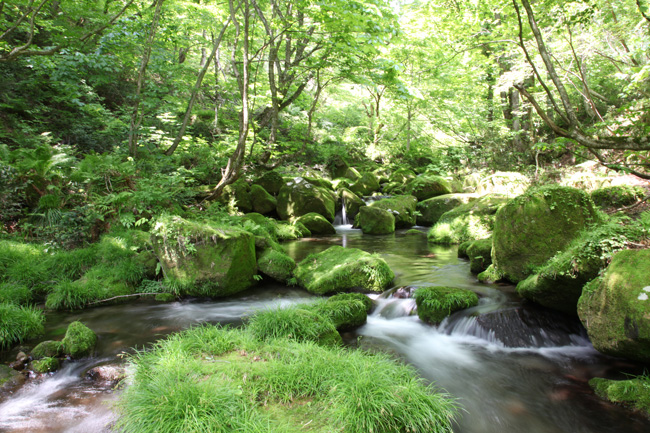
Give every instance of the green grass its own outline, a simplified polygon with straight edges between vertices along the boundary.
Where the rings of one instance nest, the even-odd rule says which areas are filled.
[[[439,323],[453,312],[471,307],[478,304],[478,298],[476,294],[470,290],[448,287],[437,286],[421,288],[415,291],[415,297],[418,315],[422,321],[429,323]]]
[[[7,303],[0,303],[0,349],[6,349],[27,339],[33,338],[43,333],[43,324],[45,320],[43,313],[39,310],[32,307],[25,307]]]
[[[332,321],[328,316],[320,314],[309,306],[303,308],[295,307],[280,307],[259,312],[249,319],[249,331],[257,338],[261,340],[268,340],[280,338],[285,338],[300,341],[311,341],[326,345],[332,345],[340,343],[341,339]]]
[[[594,378],[589,381],[589,385],[593,388],[597,395],[612,402],[643,411],[645,414],[650,416],[650,377],[646,374],[638,376],[625,380],[618,381],[599,378]]]
[[[302,432],[391,433],[396,432],[449,433],[456,410],[455,402],[420,379],[413,368],[397,362],[382,354],[371,355],[364,352],[335,347],[323,347],[309,341],[300,342],[284,339],[258,340],[250,329],[226,329],[209,326],[202,326],[172,336],[167,340],[159,342],[152,351],[139,353],[132,358],[132,383],[120,398],[118,428],[127,433],[180,432]]]

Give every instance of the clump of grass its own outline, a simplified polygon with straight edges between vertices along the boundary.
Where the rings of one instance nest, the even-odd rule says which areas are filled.
[[[647,373],[642,375],[633,377],[627,380],[622,380],[618,381],[601,378],[593,378],[588,382],[598,396],[606,400],[643,411],[650,416],[650,377]]]
[[[439,323],[453,312],[471,307],[478,304],[478,297],[474,292],[464,289],[440,286],[421,288],[415,291],[415,297],[418,315],[422,321],[435,324]]]
[[[42,311],[32,307],[27,307],[6,303],[0,303],[0,349],[5,349],[10,347],[27,339],[33,338],[43,333],[43,324],[45,319]]]
[[[118,425],[123,431],[140,433],[189,431],[196,432],[299,432],[309,421],[312,432],[385,433],[400,432],[449,433],[456,409],[453,401],[418,378],[413,368],[399,363],[381,354],[372,355],[336,347],[322,347],[310,341],[300,342],[281,338],[261,341],[254,336],[250,329],[227,329],[205,326],[189,330],[158,343],[152,351],[139,353],[133,358],[132,383],[123,394],[119,403],[120,419]],[[203,351],[198,343],[205,344]]]

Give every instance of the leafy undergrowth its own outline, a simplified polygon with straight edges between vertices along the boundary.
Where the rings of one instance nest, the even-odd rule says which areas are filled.
[[[399,363],[381,354],[373,354],[337,347],[325,347],[309,341],[300,342],[281,338],[261,341],[246,329],[227,329],[211,326],[201,326],[172,336],[167,340],[159,342],[153,350],[137,354],[132,360],[133,366],[132,383],[125,391],[119,404],[121,415],[117,426],[127,432],[149,433],[184,432],[342,432],[357,433],[420,432],[435,433],[450,432],[456,408],[453,401],[418,378],[413,368]]]

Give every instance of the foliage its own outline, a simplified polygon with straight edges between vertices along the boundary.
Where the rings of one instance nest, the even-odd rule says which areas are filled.
[[[45,318],[41,310],[31,307],[25,307],[3,302],[0,305],[0,349],[4,350],[9,348],[15,344],[31,338],[34,338],[43,333],[43,325]]]

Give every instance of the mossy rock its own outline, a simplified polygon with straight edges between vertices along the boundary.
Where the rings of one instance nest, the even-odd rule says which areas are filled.
[[[351,301],[353,300],[360,301],[364,306],[366,313],[370,313],[374,306],[373,300],[365,294],[361,293],[339,293],[329,297],[327,302]]]
[[[250,195],[252,206],[252,208],[255,212],[263,215],[275,212],[277,204],[277,200],[260,185],[253,185],[250,190]]]
[[[293,222],[292,224],[295,228],[299,236],[299,237],[303,238],[306,237],[310,237],[312,234],[310,230],[303,224],[299,222]]]
[[[358,328],[366,323],[367,319],[367,310],[365,305],[361,300],[355,299],[328,299],[327,301],[317,304],[313,309],[318,313],[330,319],[338,331],[347,331]]]
[[[445,178],[430,174],[423,174],[410,181],[407,185],[405,189],[407,193],[416,197],[418,201],[423,201],[441,195],[451,194],[451,186]]]
[[[326,219],[322,215],[315,213],[309,213],[296,219],[295,222],[304,225],[312,234],[317,235],[327,235],[336,234],[336,231],[333,225]]]
[[[558,252],[563,250],[586,227],[599,221],[599,216],[591,199],[584,191],[569,187],[555,186],[548,186],[530,191],[512,200],[500,209],[496,216],[493,241],[493,262],[509,280],[516,283],[526,278],[533,273],[535,268],[543,264]]]
[[[595,190],[591,193],[591,197],[596,205],[602,208],[615,208],[632,205],[645,195],[645,190],[641,187],[635,187],[628,185],[619,185],[600,188]]]
[[[373,292],[381,292],[390,284],[394,277],[393,272],[385,261],[379,257],[355,248],[345,248],[338,246],[333,246],[318,254],[312,254],[299,263],[294,273],[299,285],[309,291],[316,294],[324,294],[347,291],[355,289],[362,289]]]
[[[365,206],[360,208],[359,212],[355,219],[355,226],[360,227],[364,234],[380,235],[393,233],[395,230],[395,216],[389,211],[373,207]]]
[[[471,246],[474,241],[467,241],[462,243],[458,246],[457,253],[457,257],[460,258],[469,259],[468,252],[467,254],[467,249]]]
[[[645,415],[650,417],[650,378],[646,376],[642,376],[626,380],[612,380],[601,378],[593,378],[589,380],[589,384],[598,396],[603,399],[626,407],[643,411]]]
[[[403,185],[416,178],[416,173],[410,169],[402,168],[394,171],[389,177],[389,183],[401,184]]]
[[[495,283],[500,282],[505,280],[504,276],[492,263],[486,270],[478,274],[477,277],[478,281],[482,283]]]
[[[595,349],[609,355],[632,359],[642,362],[650,362],[650,250],[623,250],[614,255],[610,264],[602,277],[594,280],[584,287],[578,302],[578,316],[587,330],[590,339]]]
[[[320,214],[330,222],[334,221],[337,196],[334,192],[325,188],[315,186],[298,176],[281,188],[278,198],[277,205],[277,212],[281,219],[286,220],[294,219],[312,212]]]
[[[294,260],[282,251],[271,249],[265,251],[259,256],[257,264],[260,272],[272,278],[277,281],[284,283],[291,277],[292,273],[296,266],[296,264]]]
[[[357,169],[350,166],[343,158],[339,157],[335,157],[330,160],[328,167],[332,178],[346,178],[355,181],[361,177],[361,176]]]
[[[180,294],[217,297],[230,295],[251,287],[254,283],[254,277],[257,273],[254,235],[244,230],[186,220],[177,216],[163,216],[157,220],[152,231],[152,239],[155,251],[161,264],[165,276],[174,285],[179,288]]]
[[[473,241],[467,248],[467,252],[470,262],[470,271],[475,274],[485,271],[492,263],[491,257],[492,245],[492,238],[490,238]]]
[[[279,192],[282,187],[285,183],[281,175],[276,171],[268,171],[253,181],[253,185],[258,185],[271,195],[276,196]],[[252,187],[251,190],[252,193]]]
[[[426,233],[420,230],[416,229],[408,229],[404,234],[408,236],[426,236]]]
[[[478,296],[470,290],[450,287],[439,286],[418,288],[415,292],[415,299],[419,318],[426,323],[435,324],[441,323],[443,319],[457,311],[469,308],[478,305]]]
[[[392,182],[388,182],[390,183],[384,185],[382,189],[383,193],[388,194],[405,194],[406,189],[406,185],[404,183]]]
[[[355,183],[351,185],[349,189],[351,191],[359,196],[366,196],[380,189],[380,185],[378,181],[377,176],[372,173],[364,173]]]
[[[38,360],[43,358],[52,357],[56,357],[60,355],[62,350],[62,344],[60,341],[56,341],[48,340],[40,343],[31,351],[30,355],[34,360]]]
[[[0,391],[2,391],[6,388],[10,388],[16,386],[25,380],[24,376],[19,372],[8,366],[0,363]]]
[[[68,355],[73,358],[80,358],[91,355],[93,353],[97,340],[97,335],[92,330],[82,323],[78,321],[74,321],[68,327],[65,336],[61,343],[62,351],[65,355]]]
[[[429,242],[440,244],[458,244],[469,241],[484,239],[490,236],[494,227],[496,213],[498,209],[506,203],[508,199],[502,196],[494,195],[488,195],[463,205],[461,205],[443,214],[435,225],[428,231],[428,238]]]
[[[355,218],[358,213],[360,208],[366,206],[366,203],[358,196],[347,188],[343,188],[339,191],[342,202],[342,204],[345,208],[347,217],[351,220]]]
[[[383,199],[373,202],[369,207],[382,209],[391,212],[395,218],[395,228],[410,228],[416,224],[416,208],[417,200],[414,196],[402,195]]]
[[[441,216],[445,213],[452,210],[457,207],[475,200],[479,197],[474,194],[444,194],[417,203],[416,209],[418,213],[416,221],[418,225],[431,226],[438,222]]]
[[[42,374],[57,371],[60,367],[60,363],[58,358],[52,357],[46,357],[41,359],[33,361],[31,364],[31,368],[34,372]]]
[[[250,186],[244,179],[240,179],[229,185],[225,186],[221,195],[216,200],[224,205],[232,212],[239,211],[245,213],[252,212],[253,208],[250,193]]]
[[[305,180],[311,184],[318,187],[324,188],[330,190],[334,191],[334,187],[331,181],[327,179],[320,177],[309,177],[305,176],[304,179]]]

